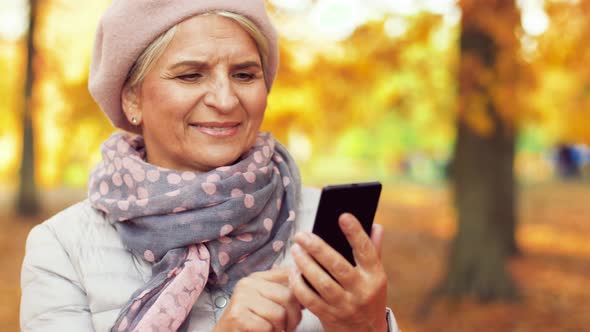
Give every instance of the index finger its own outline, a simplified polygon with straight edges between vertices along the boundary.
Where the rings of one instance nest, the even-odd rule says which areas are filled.
[[[358,265],[364,268],[369,268],[378,263],[379,259],[377,251],[372,241],[366,233],[357,219],[351,213],[344,213],[339,218],[339,223],[340,227],[352,248],[354,257],[357,264]]]
[[[371,234],[371,240],[373,243],[376,249],[378,257],[381,258],[382,254],[382,243],[384,234],[384,230],[382,225],[378,224],[373,224]]]

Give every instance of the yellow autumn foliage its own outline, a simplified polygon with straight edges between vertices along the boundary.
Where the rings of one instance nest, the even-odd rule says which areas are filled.
[[[561,140],[571,142],[590,142],[590,65],[590,45],[586,42],[590,31],[590,2],[547,1],[546,10],[552,23],[544,34],[536,37],[526,36],[520,26],[520,13],[507,7],[501,16],[490,15],[482,6],[503,8],[507,0],[463,0],[459,2],[464,11],[460,23],[477,27],[493,36],[498,52],[493,70],[471,58],[459,59],[461,25],[451,25],[439,15],[423,12],[410,16],[392,15],[368,21],[343,40],[320,43],[281,37],[281,68],[271,95],[263,129],[269,130],[296,152],[306,178],[322,178],[327,176],[323,170],[346,162],[355,168],[333,177],[350,178],[350,173],[390,180],[403,171],[403,164],[415,154],[422,153],[443,164],[453,148],[455,118],[459,116],[483,136],[495,130],[485,111],[491,104],[503,119],[517,130],[529,126],[540,128],[545,146]],[[35,132],[39,183],[46,187],[62,185],[84,185],[88,171],[97,161],[99,144],[112,132],[112,128],[90,97],[86,87],[87,71],[96,20],[110,0],[75,1],[67,0],[44,0],[36,41],[40,52],[35,64],[39,78],[35,85]],[[22,95],[24,64],[23,41],[0,40],[0,86],[4,94],[0,101],[0,183],[14,185],[18,179],[18,164],[20,160]],[[407,25],[402,35],[390,36],[385,24],[392,19]],[[481,89],[491,92],[487,100]],[[530,44],[525,51],[523,41]]]

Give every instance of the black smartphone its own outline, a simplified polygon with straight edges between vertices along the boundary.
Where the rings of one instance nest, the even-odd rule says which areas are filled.
[[[322,190],[312,232],[320,237],[328,244],[336,250],[354,266],[355,265],[352,249],[347,240],[339,225],[338,220],[341,214],[346,213],[351,213],[359,220],[365,232],[370,235],[374,217],[377,209],[382,186],[381,182],[367,182],[363,183],[356,183],[326,186]],[[304,281],[313,289],[308,281]]]

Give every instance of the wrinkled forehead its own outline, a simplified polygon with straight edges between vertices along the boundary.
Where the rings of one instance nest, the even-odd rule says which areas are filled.
[[[176,32],[168,47],[172,51],[182,51],[189,55],[201,57],[208,57],[214,55],[228,57],[259,57],[259,47],[253,37],[242,27],[236,22],[228,18],[216,15],[198,15],[190,18],[180,23],[177,28]]]

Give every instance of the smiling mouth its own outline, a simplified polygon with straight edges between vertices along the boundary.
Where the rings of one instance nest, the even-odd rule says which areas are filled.
[[[229,137],[237,134],[239,127],[241,123],[237,122],[233,122],[215,123],[208,122],[206,123],[191,123],[190,126],[200,132],[206,135],[214,137]]]

